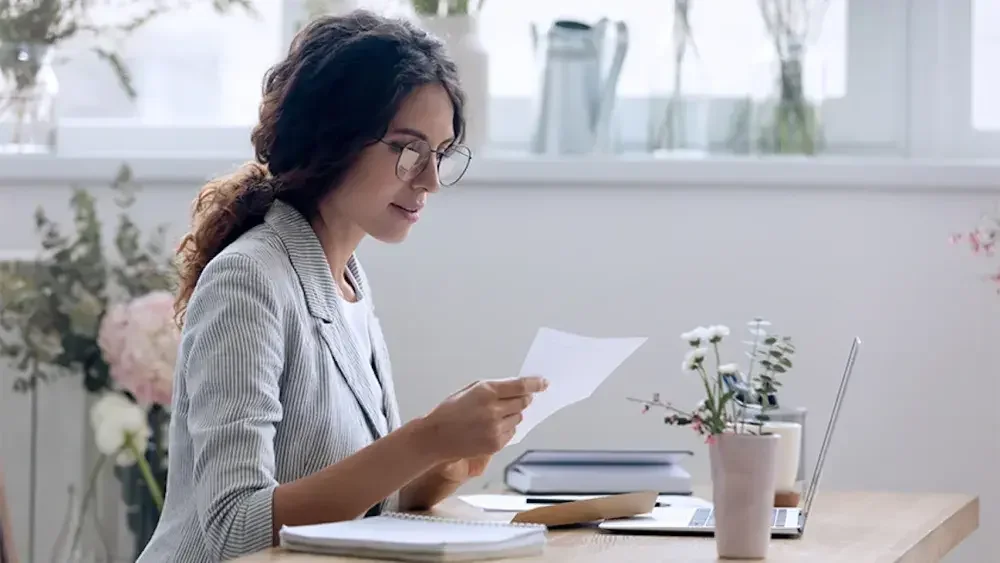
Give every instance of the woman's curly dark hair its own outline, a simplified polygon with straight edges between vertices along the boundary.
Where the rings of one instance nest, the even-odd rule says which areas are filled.
[[[319,199],[335,187],[363,149],[383,137],[404,99],[419,86],[439,82],[447,91],[454,107],[453,125],[457,141],[465,137],[464,98],[455,64],[447,54],[442,42],[408,21],[384,17],[359,9],[346,15],[321,17],[312,21],[296,35],[284,60],[272,67],[265,76],[258,122],[251,136],[256,158],[231,175],[215,179],[202,188],[193,205],[191,231],[183,238],[177,252],[180,281],[175,306],[177,322],[182,325],[186,307],[204,268],[222,249],[261,221],[275,199],[284,201],[311,219]]]

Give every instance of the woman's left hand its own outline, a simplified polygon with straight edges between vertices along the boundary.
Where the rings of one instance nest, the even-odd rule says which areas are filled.
[[[468,458],[463,458],[439,464],[416,480],[412,482],[401,492],[401,507],[405,510],[426,510],[452,494],[469,479],[482,475],[489,463],[492,455],[484,455]]]
[[[448,481],[456,483],[463,483],[469,479],[475,477],[482,475],[490,462],[492,455],[484,455],[471,458],[464,458],[443,464],[439,469],[439,473],[441,477]]]

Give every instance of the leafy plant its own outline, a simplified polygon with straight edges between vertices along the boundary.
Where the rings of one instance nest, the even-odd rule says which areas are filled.
[[[805,91],[803,62],[806,48],[828,7],[829,0],[758,0],[761,15],[779,62],[779,72],[776,78],[778,95],[770,109],[771,117],[763,123],[757,147],[765,152],[814,154],[822,148],[823,130],[819,108],[807,98]]]
[[[107,256],[94,196],[84,188],[74,187],[70,199],[75,231],[69,235],[40,208],[35,213],[35,229],[42,241],[38,259],[0,263],[0,355],[17,370],[12,389],[22,394],[58,377],[81,376],[84,389],[103,398],[116,397],[119,404],[131,405],[129,409],[111,409],[117,412],[131,412],[125,418],[133,429],[142,427],[142,438],[129,452],[135,464],[115,467],[114,472],[121,483],[123,500],[128,508],[128,525],[135,538],[135,557],[141,552],[158,520],[160,495],[166,484],[168,407],[160,404],[144,404],[142,395],[112,378],[113,373],[126,383],[130,380],[111,368],[116,360],[102,351],[101,336],[107,337],[107,326],[102,332],[102,323],[125,305],[148,301],[151,296],[173,291],[176,271],[164,243],[166,226],[158,226],[146,239],[128,213],[139,189],[128,166],[122,166],[111,186],[119,213],[113,244],[117,256]],[[98,432],[95,426],[95,439],[101,451],[121,450],[117,442],[109,450],[107,433]],[[143,338],[142,331],[128,326],[129,337]],[[92,419],[115,419],[102,410],[102,416],[92,413]],[[147,314],[151,309],[139,308],[137,314]]]
[[[779,408],[778,392],[783,382],[778,378],[793,368],[792,360],[795,350],[791,337],[769,333],[767,328],[771,323],[761,318],[756,318],[748,323],[753,339],[744,343],[750,346],[747,355],[750,360],[746,381],[735,377],[729,377],[726,381],[728,387],[737,391],[735,399],[749,410],[760,410],[759,414],[755,415],[758,420],[768,420],[767,411]]]
[[[130,168],[123,166],[112,185],[120,212],[114,243],[119,260],[111,260],[105,255],[102,231],[93,196],[83,188],[73,188],[70,205],[74,212],[75,233],[68,235],[40,208],[35,213],[36,231],[41,239],[41,251],[37,260],[0,263],[0,353],[19,373],[12,384],[15,391],[26,392],[41,382],[62,376],[82,375],[84,387],[91,393],[111,389],[109,369],[97,341],[100,323],[111,302],[123,301],[158,290],[172,290],[175,284],[175,269],[164,245],[165,225],[160,227],[144,242],[139,228],[127,214],[139,187],[133,181]]]
[[[632,398],[628,399],[642,404],[644,414],[656,406],[669,412],[662,421],[667,425],[689,426],[710,443],[719,435],[726,432],[759,434],[763,422],[767,420],[766,412],[778,406],[777,393],[781,385],[780,377],[789,372],[793,365],[791,359],[795,349],[790,337],[769,334],[765,328],[771,323],[756,317],[748,323],[753,340],[746,342],[751,348],[745,353],[749,359],[748,369],[744,373],[736,363],[723,363],[720,345],[730,332],[728,327],[721,325],[697,328],[680,336],[690,347],[682,363],[682,371],[697,373],[706,396],[691,410],[679,409],[669,402],[662,401],[659,393],[654,393],[651,400]],[[709,355],[714,361],[714,369],[709,366]],[[760,411],[749,417],[746,411]]]

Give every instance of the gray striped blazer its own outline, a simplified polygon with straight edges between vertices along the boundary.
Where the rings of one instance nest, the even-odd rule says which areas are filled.
[[[215,562],[269,548],[272,540],[272,494],[277,485],[311,474],[354,453],[400,425],[387,348],[371,304],[371,294],[363,269],[353,256],[347,268],[361,299],[368,302],[374,363],[360,357],[337,297],[335,282],[316,235],[304,217],[288,204],[276,202],[262,223],[232,243],[206,267],[190,300],[179,350],[173,394],[169,444],[169,468],[163,512],[154,534],[138,561],[142,563]],[[370,514],[398,508],[397,492],[373,508]],[[337,491],[329,491],[331,502],[336,502]]]

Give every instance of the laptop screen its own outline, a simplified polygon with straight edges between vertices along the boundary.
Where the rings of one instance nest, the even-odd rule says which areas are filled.
[[[856,359],[861,343],[859,338],[855,337],[852,342],[848,358],[833,407],[811,480],[808,486],[802,512],[802,529],[803,529],[817,491],[825,459],[832,440],[832,436],[836,425]]]

